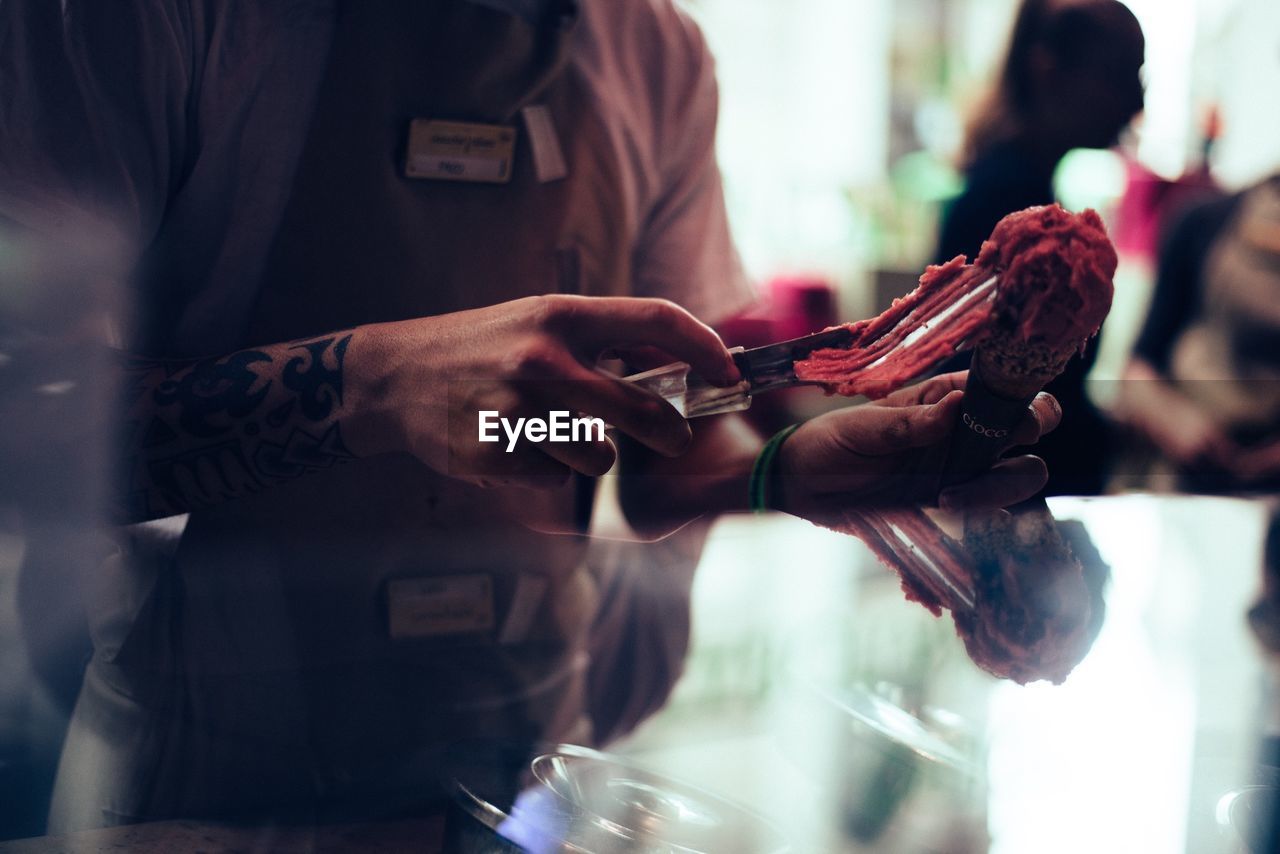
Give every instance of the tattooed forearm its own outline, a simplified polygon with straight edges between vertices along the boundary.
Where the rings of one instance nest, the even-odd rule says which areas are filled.
[[[128,411],[126,477],[120,500],[125,517],[136,520],[184,512],[257,492],[273,485],[353,459],[342,438],[344,360],[352,334],[342,333],[322,338],[238,352],[224,357],[179,363],[130,358],[126,366],[125,404]]]
[[[292,346],[282,379],[285,387],[297,395],[298,402],[306,418],[312,421],[323,420],[329,416],[334,406],[342,404],[342,370],[346,351],[351,335],[335,339],[331,338]],[[332,369],[326,365],[326,353],[331,353]],[[304,351],[306,355],[298,355],[297,351]]]

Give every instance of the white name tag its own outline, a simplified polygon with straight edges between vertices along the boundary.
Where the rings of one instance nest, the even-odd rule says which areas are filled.
[[[405,175],[410,178],[494,183],[509,182],[513,163],[516,129],[509,126],[416,119],[411,122],[406,152]]]
[[[388,583],[389,634],[394,638],[431,637],[489,632],[496,625],[492,578],[486,574],[395,579]]]
[[[539,182],[544,183],[559,180],[567,177],[568,169],[549,108],[545,105],[528,105],[521,110],[528,133],[535,171]]]

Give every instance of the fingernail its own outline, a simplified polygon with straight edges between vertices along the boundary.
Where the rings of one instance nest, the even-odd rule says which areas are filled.
[[[682,455],[688,451],[693,439],[692,431],[686,422],[680,439],[672,442],[667,456],[677,457]]]
[[[721,377],[722,382],[726,386],[737,384],[741,379],[741,375],[738,366],[734,360],[730,355],[725,363]]]

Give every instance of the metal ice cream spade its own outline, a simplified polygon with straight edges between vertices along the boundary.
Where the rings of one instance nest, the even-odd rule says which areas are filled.
[[[822,385],[799,379],[795,373],[795,363],[822,349],[847,349],[853,346],[855,337],[850,329],[842,326],[785,341],[749,349],[735,348],[730,351],[744,379],[736,385],[724,388],[713,386],[700,376],[690,372],[689,364],[678,362],[624,377],[624,380],[659,395],[670,402],[686,419],[748,409],[755,394],[801,385]],[[991,277],[973,288],[933,317],[925,319],[900,341],[886,348],[866,369],[878,367],[905,350],[929,343],[945,326],[945,321],[954,314],[971,306],[975,300],[989,299],[995,294],[996,278]],[[869,350],[875,346],[875,341],[858,343]],[[885,338],[896,330],[896,326],[883,333]],[[914,322],[909,315],[903,322]]]
[[[794,363],[821,349],[850,347],[854,337],[849,330],[841,327],[781,342],[750,349],[739,347],[729,350],[743,378],[737,385],[722,388],[712,385],[699,375],[691,372],[688,363],[677,362],[625,377],[625,381],[655,393],[669,402],[686,418],[690,418],[744,410],[751,405],[753,395],[777,389],[805,384],[795,376]]]

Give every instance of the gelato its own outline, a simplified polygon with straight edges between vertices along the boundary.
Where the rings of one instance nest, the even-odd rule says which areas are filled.
[[[978,345],[977,362],[989,387],[1008,398],[1033,394],[1061,371],[1070,357],[1082,350],[1088,338],[1097,333],[1110,308],[1117,258],[1100,218],[1092,209],[1074,215],[1055,205],[1026,209],[1003,218],[983,245],[975,265],[998,272],[999,285],[989,326]]]
[[[918,377],[964,347],[978,346],[978,359],[993,390],[1009,389],[1009,396],[1019,397],[1034,384],[1031,394],[1061,370],[1065,363],[1099,328],[1111,305],[1116,256],[1100,219],[1092,209],[1075,215],[1054,204],[1016,212],[1001,219],[971,266],[962,255],[943,265],[927,268],[916,289],[875,318],[844,325],[855,335],[851,347],[821,349],[794,364],[797,378],[822,385],[830,393],[880,397]],[[995,278],[994,299],[986,283]]]

